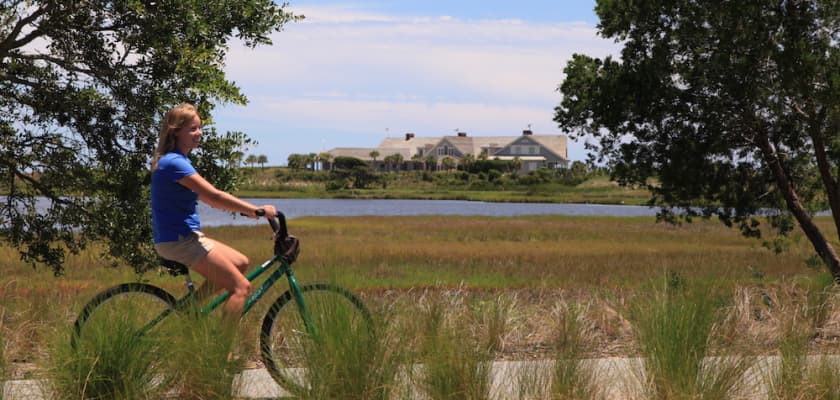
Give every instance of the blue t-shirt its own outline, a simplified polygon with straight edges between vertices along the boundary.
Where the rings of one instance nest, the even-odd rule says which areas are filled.
[[[176,182],[185,177],[197,173],[188,158],[175,149],[161,157],[158,164],[158,168],[152,173],[151,186],[151,201],[154,243],[177,241],[180,237],[186,237],[193,231],[200,230],[200,222],[196,209],[198,194]]]

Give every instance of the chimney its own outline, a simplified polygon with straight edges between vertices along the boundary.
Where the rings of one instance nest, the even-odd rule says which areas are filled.
[[[529,136],[533,135],[533,132],[530,130],[523,130],[522,135],[525,136]]]
[[[405,140],[408,141],[414,138],[414,133],[406,133],[405,136]]]
[[[467,137],[467,133],[465,132],[457,132],[457,137]]]

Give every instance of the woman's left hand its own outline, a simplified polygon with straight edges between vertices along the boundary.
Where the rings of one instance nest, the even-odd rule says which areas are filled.
[[[276,208],[274,206],[270,205],[264,205],[257,208],[264,210],[265,214],[263,215],[267,218],[273,218],[276,216],[277,212]],[[260,217],[253,213],[252,217],[254,218],[258,218]]]

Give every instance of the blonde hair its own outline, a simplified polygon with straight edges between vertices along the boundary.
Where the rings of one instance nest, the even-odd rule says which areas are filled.
[[[163,116],[159,133],[159,141],[152,158],[151,170],[156,171],[160,158],[175,148],[176,140],[174,133],[191,123],[197,112],[193,105],[187,103],[183,103],[172,108]]]

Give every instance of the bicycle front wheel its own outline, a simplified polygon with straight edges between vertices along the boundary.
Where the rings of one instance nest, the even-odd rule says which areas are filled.
[[[154,330],[156,320],[162,317],[174,307],[175,301],[174,297],[163,289],[151,285],[140,283],[128,283],[116,286],[99,293],[84,307],[75,321],[71,341],[71,347],[76,350],[82,341],[91,342],[95,341],[100,342],[115,334],[122,332],[132,335],[141,336],[147,332]]]
[[[289,290],[275,301],[264,318],[261,333],[261,348],[263,360],[270,374],[280,386],[297,396],[308,396],[318,391],[316,387],[318,383],[335,382],[335,377],[324,376],[358,368],[365,362],[358,350],[369,348],[374,332],[370,314],[359,298],[346,289],[328,284],[310,284],[301,287],[304,306],[298,304]]]

